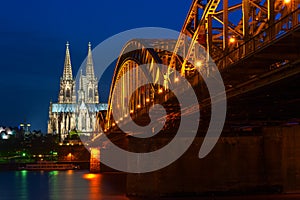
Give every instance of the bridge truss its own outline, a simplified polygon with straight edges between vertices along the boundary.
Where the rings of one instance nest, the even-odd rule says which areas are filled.
[[[205,68],[209,62],[215,62],[223,77],[228,97],[233,97],[279,80],[299,73],[299,50],[297,42],[300,38],[300,17],[299,0],[239,0],[235,1],[223,0],[194,0],[191,6],[177,41],[171,40],[131,40],[124,47],[116,65],[112,82],[106,117],[98,117],[98,122],[104,131],[110,133],[118,130],[118,125],[132,119],[141,119],[140,124],[147,124],[147,118],[141,117],[149,112],[149,108],[155,104],[164,102],[170,120],[179,119],[177,105],[172,105],[174,98],[168,89],[168,84],[180,84],[176,75],[168,70],[151,67],[151,65],[163,64],[174,70],[178,71],[181,75],[190,81],[198,95],[200,100],[199,104],[209,104],[207,93],[203,82],[196,68],[206,71],[206,76],[210,74],[209,68]],[[138,88],[132,95],[127,92],[138,85],[139,80],[145,78],[154,83]],[[146,72],[140,71],[136,73],[131,72],[132,68],[137,68],[144,64],[150,64],[150,71]],[[114,120],[112,107],[113,103],[120,108],[121,117]],[[204,57],[198,55],[204,48],[208,54]],[[111,99],[114,92],[120,95],[116,100]],[[161,77],[165,79],[164,84],[156,84]],[[121,84],[116,84],[126,73],[126,77]],[[184,112],[188,113],[193,112],[193,107],[189,110]],[[195,104],[195,110],[200,106]],[[131,109],[122,109],[128,106]],[[200,43],[200,48],[195,45]],[[173,51],[165,51],[166,48]]]

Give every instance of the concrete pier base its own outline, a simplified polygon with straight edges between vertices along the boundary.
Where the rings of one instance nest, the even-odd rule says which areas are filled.
[[[127,192],[129,195],[148,196],[157,196],[190,195],[220,192],[246,192],[275,190],[273,191],[293,192],[300,191],[300,126],[294,126],[292,127],[267,127],[262,130],[262,134],[251,136],[221,137],[217,144],[209,155],[202,159],[198,159],[198,153],[203,140],[201,137],[196,138],[193,144],[184,155],[171,165],[155,172],[140,174],[127,174]],[[151,149],[151,141],[146,145],[142,145],[146,149]],[[136,146],[132,146],[129,139],[129,149],[134,149]],[[163,138],[158,138],[155,140],[166,140]]]

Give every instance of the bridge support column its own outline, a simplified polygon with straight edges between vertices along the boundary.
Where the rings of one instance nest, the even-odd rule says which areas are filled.
[[[250,4],[248,0],[243,0],[242,3],[243,22],[243,41],[248,41],[249,37],[249,29],[248,24],[249,26],[249,21],[250,15],[249,17],[250,11]],[[243,56],[247,55],[249,50],[249,43],[245,43],[245,45],[243,47]]]
[[[224,0],[223,3],[223,51],[226,56],[224,60],[223,67],[224,69],[227,65],[228,59],[227,52],[228,54],[228,0]]]
[[[245,192],[262,191],[272,192],[276,191],[293,192],[299,193],[300,189],[300,177],[296,175],[300,173],[300,125],[289,127],[264,127],[260,133],[256,135],[225,137],[221,137],[212,151],[203,159],[198,158],[199,149],[203,142],[204,137],[196,137],[192,145],[180,158],[170,165],[154,172],[146,173],[131,173],[127,174],[127,194],[131,195],[157,197],[163,196],[190,195],[204,194],[218,192],[226,192],[241,191]],[[168,138],[154,138],[149,143],[138,146],[132,146],[133,149],[152,150],[154,143],[165,143]]]
[[[274,9],[275,0],[268,0],[268,19],[269,27],[271,27],[272,28],[270,32],[270,39],[273,39],[275,33],[275,29],[274,29],[273,25],[275,21],[275,13],[274,11],[275,7]]]
[[[92,149],[91,147],[90,154],[90,172],[95,173],[99,173],[100,171],[100,147],[96,148],[97,147],[93,147]]]

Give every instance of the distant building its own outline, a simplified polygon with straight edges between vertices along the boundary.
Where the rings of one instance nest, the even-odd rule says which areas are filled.
[[[20,130],[24,131],[25,135],[27,132],[29,134],[31,132],[30,127],[31,129],[31,124],[29,123],[23,122],[25,123],[20,123],[19,128]]]
[[[29,137],[31,134],[31,129],[30,131],[31,127],[31,124],[29,123],[23,122],[25,123],[20,123],[19,127],[19,131],[20,129],[22,136],[20,136],[26,138]]]
[[[0,126],[0,140],[3,139],[1,140],[6,140],[10,138],[12,136],[16,135],[16,134],[15,130],[11,129],[8,127],[5,128]]]
[[[107,109],[107,104],[103,103],[99,103],[98,81],[94,73],[94,68],[92,56],[91,45],[89,42],[88,47],[88,55],[86,61],[85,75],[84,76],[81,69],[79,81],[79,88],[76,94],[76,81],[72,73],[71,59],[70,54],[69,47],[69,43],[66,43],[66,49],[65,58],[63,74],[60,80],[60,88],[58,98],[58,102],[54,103],[50,102],[49,111],[48,129],[48,133],[59,134],[61,141],[62,141],[67,137],[71,130],[75,130],[82,134],[89,136],[95,130],[96,118],[96,114],[100,111]]]

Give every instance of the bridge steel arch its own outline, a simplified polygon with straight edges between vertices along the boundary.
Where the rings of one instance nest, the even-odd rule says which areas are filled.
[[[160,91],[165,86],[155,85],[158,78],[164,76],[165,72],[161,69],[156,67],[152,67],[153,65],[160,64],[168,65],[171,55],[172,54],[161,49],[172,49],[176,41],[173,40],[135,39],[128,42],[123,48],[117,61],[113,76],[108,103],[108,109],[105,121],[106,121],[104,129],[105,132],[114,127],[116,123],[120,123],[136,113],[137,110],[141,110],[142,106],[144,108],[146,104],[154,103],[154,93]],[[127,108],[119,111],[124,116],[120,119],[113,119],[112,103],[113,99],[112,97],[114,92],[120,93],[120,98],[115,103],[119,105],[120,103],[120,108]],[[131,94],[127,94],[127,87],[135,88],[135,82],[139,80],[139,78],[145,78],[152,83],[137,89],[132,99]],[[131,69],[145,64],[149,65],[149,71],[142,70],[143,73],[134,74]],[[122,83],[122,88],[116,88],[116,82],[127,72],[128,72],[126,77],[127,83]],[[128,106],[130,106],[130,113],[126,112]]]

